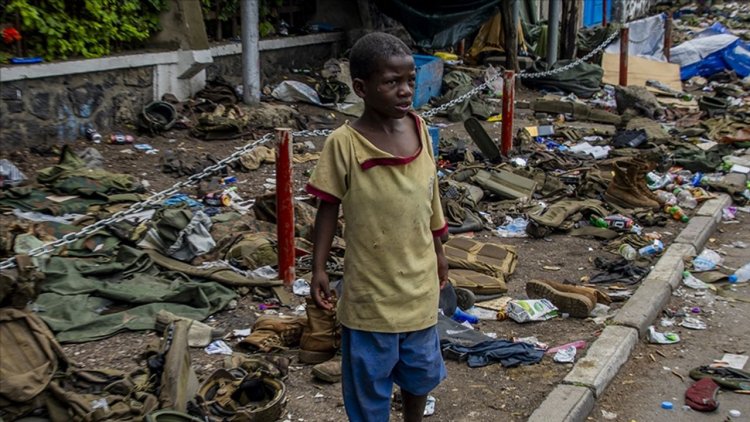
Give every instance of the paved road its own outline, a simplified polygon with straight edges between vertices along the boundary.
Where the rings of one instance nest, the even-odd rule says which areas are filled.
[[[702,312],[698,315],[708,324],[707,330],[692,330],[677,326],[666,328],[659,326],[660,320],[655,321],[658,331],[676,331],[681,337],[681,342],[675,345],[654,345],[640,341],[627,364],[623,366],[603,396],[598,401],[588,420],[597,421],[635,421],[640,422],[663,421],[718,421],[733,420],[750,421],[750,395],[742,395],[722,390],[718,397],[720,405],[716,412],[704,413],[683,409],[685,390],[694,382],[687,375],[691,368],[710,363],[728,353],[750,354],[750,302],[729,302],[713,294],[702,296],[696,295],[694,290],[683,288],[674,293],[668,307],[677,310],[699,306]],[[736,268],[750,261],[750,248],[735,248],[730,246],[735,240],[750,245],[750,214],[738,213],[739,224],[720,223],[706,246],[726,253],[724,264],[729,267]],[[750,282],[736,288],[735,293],[750,297]],[[659,405],[664,401],[671,401],[674,405],[673,411],[663,410]],[[727,419],[730,409],[740,410],[742,417]],[[750,365],[749,361],[743,369],[748,370]],[[683,375],[683,379],[673,373]]]

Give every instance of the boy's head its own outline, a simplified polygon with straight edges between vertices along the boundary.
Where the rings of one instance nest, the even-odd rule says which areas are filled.
[[[361,37],[354,45],[351,50],[349,58],[350,70],[352,80],[357,79],[365,80],[378,70],[387,59],[394,56],[411,56],[411,50],[405,45],[403,41],[392,35],[380,32],[374,32]]]
[[[416,76],[414,62],[411,51],[400,39],[388,34],[376,32],[365,35],[356,42],[352,48],[350,55],[350,70],[354,92],[364,100],[366,107],[365,112],[371,111],[392,118],[399,118],[404,116],[410,109]]]

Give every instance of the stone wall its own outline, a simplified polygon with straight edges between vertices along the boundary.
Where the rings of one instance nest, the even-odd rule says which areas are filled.
[[[287,73],[292,69],[307,68],[315,70],[319,69],[325,61],[333,57],[337,57],[343,53],[343,46],[339,43],[321,44],[265,51],[260,51],[261,86],[277,83],[281,80],[283,75]],[[219,57],[214,57],[214,62],[206,70],[206,80],[212,80],[218,76],[222,77],[228,82],[234,85],[242,84],[242,55],[230,55]]]
[[[0,149],[15,149],[50,142],[65,142],[74,140],[81,136],[81,130],[90,124],[105,133],[115,128],[131,125],[142,106],[152,100],[153,70],[151,66],[100,72],[4,82],[0,86]]]

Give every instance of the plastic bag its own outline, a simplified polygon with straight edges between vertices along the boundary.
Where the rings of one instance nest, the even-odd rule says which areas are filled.
[[[542,321],[554,318],[559,315],[558,310],[552,303],[545,299],[541,299],[537,300],[513,300],[508,303],[507,310],[509,317],[515,321],[520,323],[532,321]]]
[[[488,89],[491,95],[495,97],[502,97],[503,93],[504,83],[501,73],[501,69],[490,66],[485,71],[484,77],[485,81],[489,81],[491,79],[497,77],[493,81],[488,84]]]
[[[317,92],[311,87],[299,81],[286,80],[281,82],[278,86],[275,87],[271,94],[275,98],[281,101],[288,102],[293,102],[302,101],[318,105],[322,104]]]

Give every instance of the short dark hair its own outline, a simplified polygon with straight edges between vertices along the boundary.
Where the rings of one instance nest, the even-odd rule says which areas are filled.
[[[405,55],[412,55],[411,51],[403,41],[392,35],[380,32],[374,32],[361,37],[352,47],[349,58],[350,73],[352,79],[366,79],[371,76],[373,72],[380,68],[381,64],[390,57]]]

